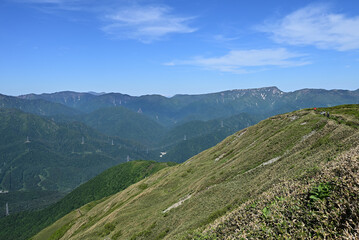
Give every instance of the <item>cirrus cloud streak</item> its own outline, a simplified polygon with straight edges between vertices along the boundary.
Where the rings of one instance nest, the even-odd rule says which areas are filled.
[[[275,67],[292,67],[310,64],[311,62],[304,60],[305,54],[290,52],[284,48],[277,48],[275,49],[262,49],[240,50],[232,50],[225,55],[217,57],[211,57],[207,58],[203,57],[195,57],[189,60],[172,61],[164,64],[168,66],[185,65],[191,65],[201,67],[210,70],[215,70],[223,72],[228,72],[240,74],[260,71]]]
[[[106,15],[105,19],[110,23],[102,28],[103,31],[116,37],[122,39],[134,39],[145,43],[149,43],[156,40],[160,40],[170,34],[181,33],[191,33],[196,31],[197,29],[189,26],[190,21],[195,17],[179,17],[171,14],[172,9],[166,6],[137,6],[117,10],[115,13]]]

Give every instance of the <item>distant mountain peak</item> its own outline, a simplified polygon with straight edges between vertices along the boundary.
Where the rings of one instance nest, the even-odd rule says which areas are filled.
[[[282,92],[278,87],[274,86],[269,86],[271,87],[254,88],[244,89],[237,89],[232,91],[242,91],[259,92],[268,92],[272,91],[273,93]]]

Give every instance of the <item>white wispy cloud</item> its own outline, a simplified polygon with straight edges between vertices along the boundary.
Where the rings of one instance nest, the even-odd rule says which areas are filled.
[[[171,14],[172,9],[166,6],[131,6],[133,7],[122,8],[112,14],[106,15],[105,19],[110,23],[101,29],[117,38],[128,39],[135,39],[147,43],[157,40],[163,39],[165,37],[170,34],[179,33],[191,33],[196,31],[197,29],[189,26],[190,21],[195,17],[179,17]]]
[[[343,51],[359,49],[359,16],[352,17],[337,13],[332,12],[329,5],[321,4],[313,4],[291,13],[278,21],[270,23],[257,27],[257,30],[264,32],[269,33],[274,40],[279,43],[284,43],[294,45],[313,45],[321,49],[333,49]]]
[[[195,32],[197,29],[189,25],[195,17],[191,16],[184,17],[173,14],[173,9],[166,5],[141,5],[125,0],[104,0],[100,1],[92,0],[8,0],[15,2],[37,5],[37,8],[48,13],[55,13],[59,10],[83,12],[89,12],[98,18],[102,26],[101,30],[117,39],[134,39],[145,43],[149,43],[157,40],[161,40],[171,34],[182,34]]]
[[[225,42],[234,41],[239,39],[241,38],[237,36],[235,37],[230,37],[220,34],[216,34],[218,35],[214,35],[213,38],[216,41],[221,42]]]
[[[188,60],[173,61],[163,64],[168,66],[183,65],[189,65],[198,66],[207,69],[212,70],[216,70],[224,72],[241,73],[247,73],[252,72],[259,71],[273,67],[289,67],[300,66],[309,64],[311,63],[303,58],[307,55],[303,54],[290,52],[284,48],[278,48],[276,49],[262,49],[240,50],[232,50],[227,54],[222,56],[206,58],[202,57],[196,57],[192,59]]]

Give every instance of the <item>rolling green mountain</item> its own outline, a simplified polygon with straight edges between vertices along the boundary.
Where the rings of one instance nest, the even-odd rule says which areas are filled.
[[[269,233],[261,236],[286,236],[293,230],[299,238],[320,237],[321,229],[328,229],[329,237],[354,236],[358,213],[358,194],[357,187],[351,179],[358,179],[357,164],[342,164],[343,159],[358,161],[359,129],[359,105],[348,105],[333,108],[313,110],[307,109],[271,117],[228,137],[222,142],[179,165],[164,169],[116,194],[95,203],[86,205],[70,213],[32,238],[35,239],[46,239],[44,234],[55,239],[138,239],[217,239],[205,230],[211,228],[210,224],[223,215],[230,214],[223,219],[229,219],[242,209],[255,208],[253,220],[248,215],[249,224],[256,223],[259,215],[267,225],[259,225],[260,233]],[[308,202],[292,202],[291,198],[276,192],[277,186],[292,181],[302,186],[307,186],[308,191],[301,193]],[[298,216],[302,213],[308,213],[307,227],[313,229],[308,232],[298,230],[306,220],[299,219],[300,225],[295,225],[296,218],[282,218],[273,213],[280,212],[280,207],[272,208],[276,203],[271,202],[275,201],[292,204],[294,212],[291,216]],[[226,222],[222,229],[217,227],[219,236],[230,236],[237,233],[238,225],[243,222],[237,214],[236,223]],[[328,164],[343,166],[343,171],[332,170]],[[265,201],[262,196],[273,195],[273,201]],[[330,117],[322,115],[320,111],[330,111]],[[346,196],[350,196],[349,200],[338,202]],[[335,203],[340,204],[341,208],[335,207]],[[285,209],[287,205],[283,204],[281,210]],[[289,193],[294,188],[287,188]],[[344,175],[345,171],[352,174]],[[254,234],[245,236],[258,236]]]
[[[71,122],[76,121],[81,122],[107,135],[116,136],[134,141],[146,146],[146,152],[147,149],[155,155],[154,160],[182,162],[204,150],[215,145],[226,137],[243,128],[255,124],[264,117],[252,114],[241,114],[227,118],[204,121],[197,120],[175,125],[173,128],[166,128],[148,117],[140,113],[136,113],[123,107],[113,107],[100,109],[90,113],[77,115],[76,117],[56,116],[56,121],[61,122]],[[171,152],[167,155],[160,158],[160,152]],[[184,142],[185,135],[188,141]],[[191,144],[191,149],[187,147]]]
[[[116,107],[102,108],[89,113],[85,113],[74,116],[53,116],[50,118],[58,122],[81,122],[92,128],[96,129],[100,132],[109,136],[115,136],[133,141],[144,145],[151,146],[156,145],[157,143],[163,136],[168,129],[147,116],[128,109],[121,106]]]
[[[33,95],[35,94],[19,96],[24,99],[41,99],[58,103],[87,112],[91,112],[97,109],[118,106],[123,106],[136,112],[140,109],[146,115],[166,126],[172,126],[177,123],[182,122],[182,123],[194,120],[211,120],[221,118],[225,118],[242,113],[257,114],[268,116],[313,106],[322,107],[334,106],[341,104],[359,104],[359,91],[310,89],[304,89],[292,92],[284,92],[275,87],[267,87],[265,88],[235,90],[199,95],[178,95],[168,98],[158,95],[148,95],[136,97],[118,93],[110,93],[97,96],[86,93],[64,92],[49,94]]]
[[[132,140],[148,146],[154,145],[164,134],[166,130],[163,126],[146,116],[140,113],[136,113],[123,107],[114,107],[112,108],[105,108],[94,111],[88,114],[83,115],[79,120],[89,126],[101,132],[110,136],[117,136],[126,139]]]
[[[98,200],[118,192],[146,177],[147,177],[163,168],[173,165],[172,163],[159,163],[151,161],[133,161],[121,164],[120,164],[107,170],[85,183],[81,185],[56,203],[40,211],[24,212],[8,216],[0,219],[0,224],[2,227],[0,230],[0,239],[5,239],[9,240],[14,239],[18,240],[23,239],[27,239],[42,229],[73,210],[89,202]]]
[[[136,145],[130,142],[116,138],[110,139],[105,135],[103,135],[81,123],[66,123],[60,124],[50,120],[45,119],[35,115],[24,113],[18,110],[12,109],[0,109],[0,170],[0,188],[12,191],[19,190],[41,190],[64,191],[70,190],[108,168],[126,160],[128,154],[133,159],[141,158],[146,159],[152,157],[141,150],[141,145]],[[114,140],[114,146],[112,144],[112,139]]]

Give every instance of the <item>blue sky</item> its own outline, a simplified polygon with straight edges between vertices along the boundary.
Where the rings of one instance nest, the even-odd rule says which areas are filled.
[[[225,0],[140,0],[136,1],[120,0],[0,0],[0,93],[14,95],[72,90],[74,91],[119,92],[132,95],[159,94],[169,96],[179,93],[189,94],[215,92],[224,90],[276,86],[285,92],[304,88],[345,89],[359,89],[359,1],[355,0],[328,1],[284,0],[261,1]]]

